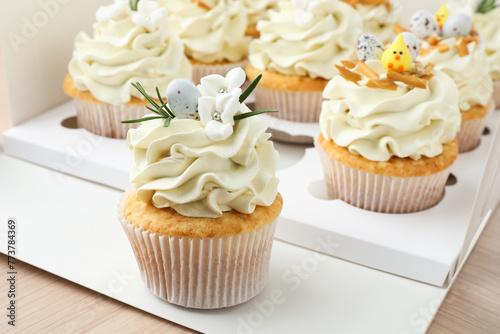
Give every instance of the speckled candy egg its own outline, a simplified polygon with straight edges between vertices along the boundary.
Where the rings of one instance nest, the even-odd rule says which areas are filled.
[[[380,59],[384,50],[383,45],[379,39],[373,35],[369,34],[363,34],[359,39],[357,43],[357,55],[359,60],[366,61],[372,59]]]
[[[183,79],[175,79],[168,84],[166,93],[168,104],[175,116],[180,119],[194,119],[199,120],[198,107],[198,100],[201,96],[201,94],[195,85],[190,81]]]
[[[443,37],[460,37],[469,35],[472,27],[472,23],[470,17],[464,14],[459,13],[451,16],[446,20],[443,26],[442,31]]]
[[[407,32],[403,32],[402,34],[406,45],[410,52],[412,57],[413,62],[415,62],[420,50],[420,44],[418,39],[414,34]],[[395,39],[394,39],[392,43],[394,43]]]
[[[432,36],[433,33],[439,34],[440,31],[438,23],[430,12],[423,10],[421,10],[412,15],[409,26],[411,31],[417,38],[422,39],[427,39]]]

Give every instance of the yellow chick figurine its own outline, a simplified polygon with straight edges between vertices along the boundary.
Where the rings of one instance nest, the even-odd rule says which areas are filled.
[[[402,34],[399,34],[394,42],[390,47],[386,49],[382,55],[381,60],[382,65],[389,70],[396,70],[401,72],[404,71],[408,71],[411,67],[413,63],[412,57],[410,52],[407,47]]]
[[[441,29],[446,20],[449,18],[450,14],[447,9],[446,3],[444,3],[440,9],[434,16],[440,28]]]

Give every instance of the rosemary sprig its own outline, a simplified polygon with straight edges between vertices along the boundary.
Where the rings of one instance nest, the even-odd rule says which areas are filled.
[[[146,121],[158,119],[165,119],[164,126],[167,127],[170,125],[172,119],[176,117],[172,110],[168,106],[167,102],[163,100],[163,99],[157,86],[156,91],[159,102],[160,101],[161,105],[151,98],[139,82],[136,82],[131,85],[138,90],[148,101],[153,107],[146,106],[147,109],[158,115],[159,116],[152,116],[139,119],[122,121],[124,124],[144,122]],[[239,97],[239,102],[243,103],[253,91],[254,91],[262,77],[262,74],[259,74]],[[240,120],[265,113],[270,113],[279,112],[276,110],[258,110],[250,112],[239,114],[233,117],[235,121]]]
[[[138,4],[140,0],[130,0],[130,7],[132,11],[137,11]]]
[[[265,113],[274,113],[279,111],[277,110],[256,110],[258,111],[247,112],[249,113],[244,113],[236,115],[233,117],[235,121],[240,120],[254,116]]]
[[[241,103],[243,103],[254,90],[257,86],[262,77],[262,74],[259,74],[252,82],[247,88],[240,96],[239,101]]]
[[[480,2],[476,11],[479,13],[485,14],[499,7],[500,6],[496,4],[496,0],[484,0]]]

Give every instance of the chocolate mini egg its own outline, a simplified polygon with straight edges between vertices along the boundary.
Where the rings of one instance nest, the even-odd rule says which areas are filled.
[[[469,35],[472,27],[472,23],[470,17],[464,14],[458,13],[460,14],[455,14],[449,17],[444,24],[442,30],[443,37],[460,37]]]
[[[415,62],[420,50],[420,45],[419,41],[415,35],[411,33],[407,32],[403,32],[402,35],[405,43],[409,51],[410,51],[413,62]],[[395,38],[393,42],[394,43],[396,38]]]
[[[357,43],[357,55],[359,60],[366,61],[371,59],[375,60],[376,59],[380,59],[384,50],[383,45],[379,39],[373,35],[369,34],[363,34],[359,39]]]
[[[169,107],[177,118],[182,119],[199,119],[198,108],[198,100],[201,96],[201,94],[195,85],[190,81],[183,79],[176,79],[171,81],[167,87],[166,95]]]
[[[420,10],[413,14],[410,20],[409,26],[411,31],[417,38],[422,39],[428,39],[434,33],[439,34],[440,29],[438,24],[433,15],[429,12],[424,10]]]

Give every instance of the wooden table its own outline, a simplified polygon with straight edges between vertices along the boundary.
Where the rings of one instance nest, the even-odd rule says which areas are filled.
[[[17,267],[19,280],[18,284],[19,294],[18,301],[19,309],[18,320],[19,327],[8,329],[13,332],[18,333],[134,333],[138,332],[151,333],[155,332],[178,333],[196,333],[191,330],[131,307],[27,264],[19,263]],[[445,300],[430,328],[429,333],[500,333],[500,210],[497,209],[475,248]],[[0,62],[0,132],[9,128],[8,110],[4,77],[4,70]],[[3,273],[7,272],[7,257],[0,253],[0,268]],[[2,278],[0,291],[4,294],[7,290],[7,280]],[[0,325],[0,332],[5,333],[7,325],[3,321]]]

